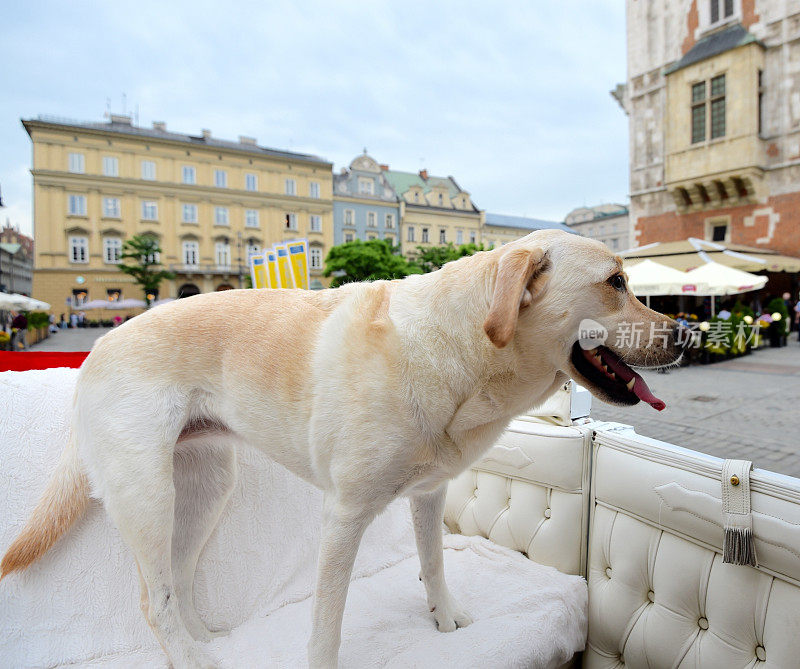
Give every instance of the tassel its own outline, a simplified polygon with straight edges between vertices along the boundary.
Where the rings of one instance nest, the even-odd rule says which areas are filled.
[[[753,462],[741,460],[725,460],[722,471],[722,503],[724,534],[723,543],[723,562],[731,564],[757,566],[757,558],[752,527],[752,519],[750,499],[750,482],[749,477]]]

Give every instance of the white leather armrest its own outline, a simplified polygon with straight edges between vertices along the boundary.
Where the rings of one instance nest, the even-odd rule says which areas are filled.
[[[452,531],[464,534],[484,536],[499,544],[518,550],[537,562],[555,567],[566,573],[583,575],[585,568],[588,516],[588,484],[591,437],[590,430],[574,427],[564,427],[519,420],[512,423],[496,444],[470,469],[450,483],[444,520]]]

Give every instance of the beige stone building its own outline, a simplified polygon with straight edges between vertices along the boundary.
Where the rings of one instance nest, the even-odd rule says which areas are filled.
[[[788,255],[800,255],[800,2],[780,0],[648,0],[627,0],[628,78],[613,92],[630,118],[630,193],[631,247],[694,238],[773,249]]]
[[[383,166],[384,176],[396,193],[400,204],[400,240],[402,252],[410,256],[414,254],[418,246],[443,245],[451,242],[456,245],[472,243],[480,244],[484,214],[472,201],[469,193],[461,188],[453,177],[437,177],[428,174],[427,169],[414,173],[391,170]]]
[[[629,211],[625,205],[610,203],[589,207],[580,207],[572,210],[565,218],[565,224],[579,235],[598,240],[605,244],[613,251],[621,251],[630,248],[629,221]]]
[[[563,223],[520,216],[486,212],[481,236],[482,242],[486,248],[496,248],[518,239],[534,231],[548,229],[558,229],[567,232],[574,232]]]
[[[176,279],[162,283],[158,297],[176,297],[243,286],[249,254],[286,239],[301,237],[309,239],[312,279],[320,280],[325,255],[333,244],[331,163],[318,157],[261,147],[254,138],[240,137],[238,141],[216,140],[208,129],[195,136],[168,131],[164,122],[145,129],[132,124],[130,116],[112,115],[108,122],[92,123],[46,118],[22,120],[33,143],[34,229],[35,244],[34,296],[52,304],[55,312],[69,305],[75,308],[89,300],[143,298],[133,281],[117,269],[123,242],[134,234],[147,234],[160,241],[162,266],[176,273]]]

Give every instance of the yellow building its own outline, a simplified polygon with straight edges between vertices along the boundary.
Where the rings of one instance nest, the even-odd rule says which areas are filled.
[[[198,137],[167,131],[164,122],[147,129],[133,125],[129,116],[111,115],[110,122],[88,123],[46,118],[22,120],[33,144],[34,223],[35,255],[33,295],[52,304],[54,312],[98,299],[143,298],[139,287],[118,269],[123,241],[136,234],[147,234],[160,241],[162,266],[176,273],[176,279],[163,282],[158,297],[181,297],[202,292],[242,287],[248,274],[247,255],[279,241],[300,237],[309,239],[312,284],[321,287],[324,256],[333,244],[331,163],[315,156],[260,147],[253,138],[240,137],[238,142],[215,139],[206,129]]]
[[[462,189],[452,177],[434,177],[423,170],[416,174],[385,169],[384,175],[397,194],[400,203],[401,249],[404,254],[413,255],[418,246],[444,245],[451,242],[456,245],[472,243],[480,244],[483,212],[474,205],[468,192]]]

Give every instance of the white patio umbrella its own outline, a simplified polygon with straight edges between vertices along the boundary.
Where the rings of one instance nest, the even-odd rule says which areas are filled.
[[[117,309],[122,309],[143,308],[147,305],[145,301],[132,298],[128,298],[120,301],[110,303],[110,308]]]
[[[700,286],[688,279],[687,273],[664,265],[649,259],[645,259],[638,264],[625,268],[628,278],[629,286],[635,295],[646,298],[647,306],[650,306],[650,296],[694,294],[701,294],[697,289],[705,288],[705,284]]]
[[[156,300],[151,303],[151,307],[154,307],[171,302],[175,300],[176,299],[171,297],[167,297],[157,300]]]
[[[51,306],[49,303],[33,298],[28,298],[32,310],[36,310],[45,311],[49,310]]]
[[[686,273],[687,279],[691,282],[703,283],[707,285],[707,289],[703,292],[697,291],[697,295],[708,295],[712,297],[712,316],[715,315],[715,303],[714,296],[721,295],[732,295],[760,289],[767,283],[768,277],[753,274],[711,261]]]
[[[103,309],[108,308],[111,303],[107,300],[100,299],[96,299],[77,306],[77,308],[85,310],[90,309]]]
[[[29,309],[29,302],[27,297],[21,295],[15,294],[0,293],[0,309],[5,310],[14,310]]]

